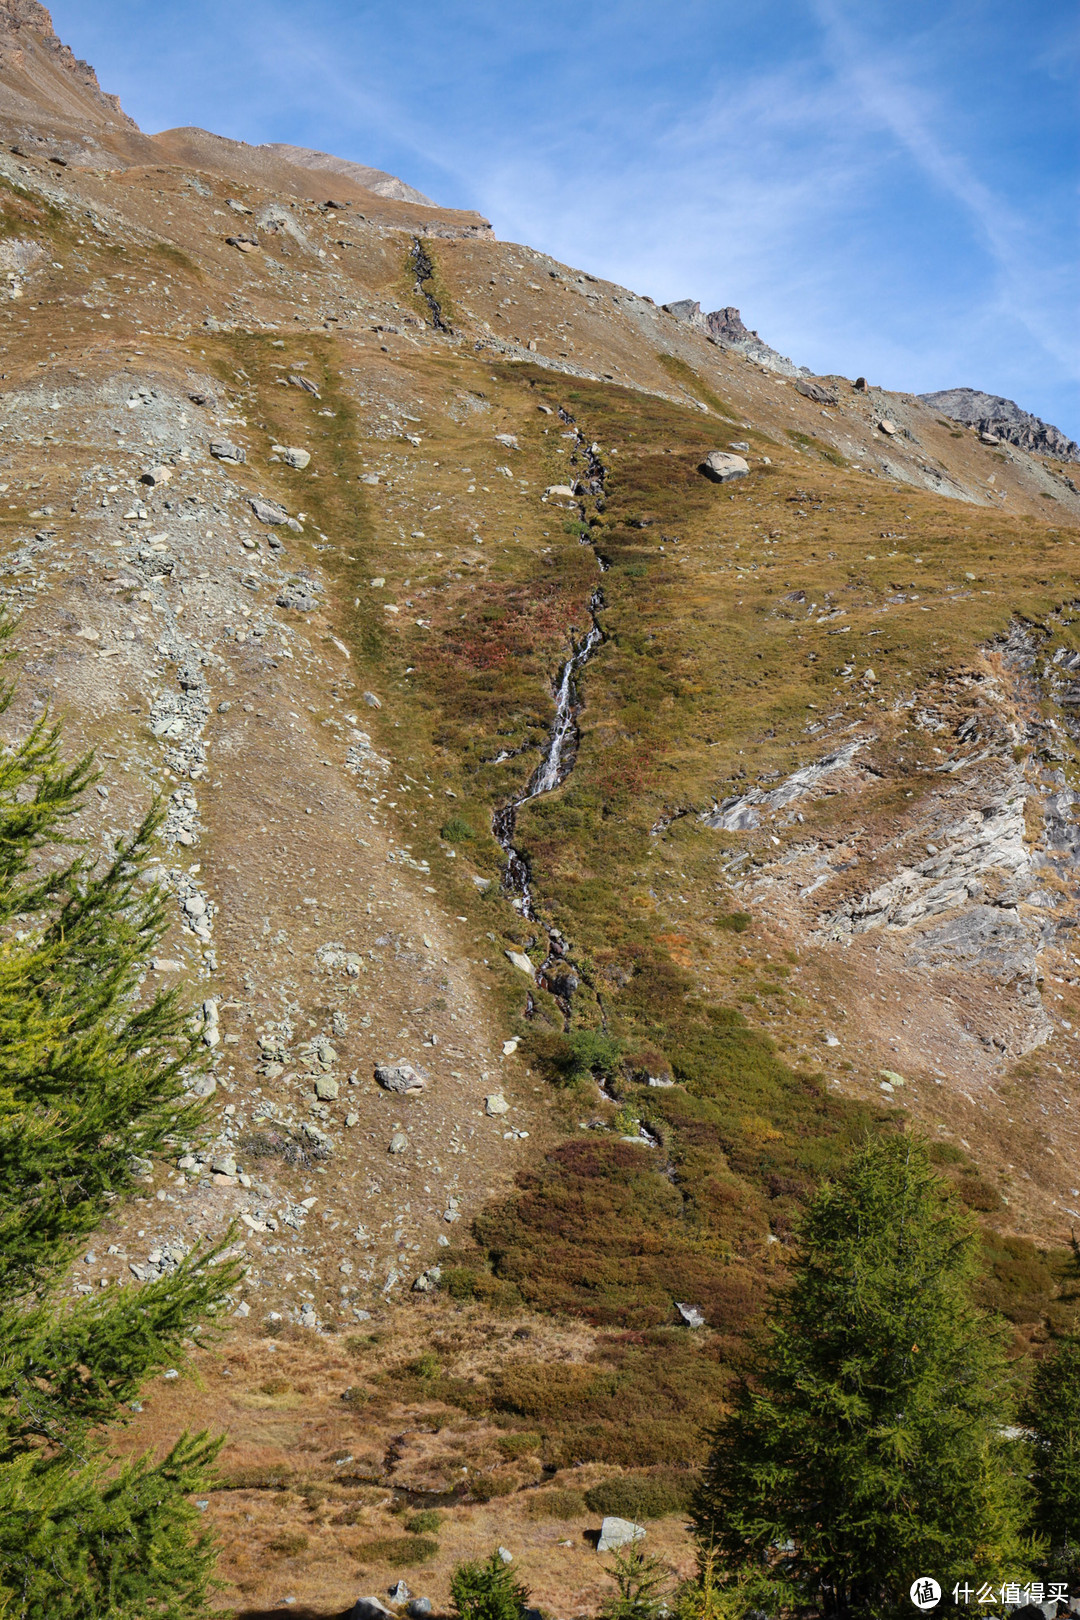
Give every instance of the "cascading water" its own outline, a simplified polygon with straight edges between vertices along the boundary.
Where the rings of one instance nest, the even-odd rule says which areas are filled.
[[[534,914],[526,864],[513,844],[517,813],[523,805],[561,785],[571,771],[578,738],[577,719],[581,706],[578,694],[576,678],[603,639],[603,634],[596,615],[604,603],[599,588],[591,599],[589,609],[593,624],[582,641],[574,646],[562,669],[556,695],[556,711],[544,757],[521,794],[494,814],[493,833],[506,852],[508,861],[504,882],[506,890],[516,895],[522,914],[533,920]]]
[[[556,710],[544,756],[523,791],[493,815],[493,833],[508,857],[503,888],[524,918],[541,923],[548,940],[548,955],[540,970],[540,979],[557,999],[569,1020],[570,998],[579,981],[568,955],[568,947],[558,930],[545,925],[535,914],[527,864],[514,843],[517,813],[523,805],[561,786],[573,768],[579,736],[577,721],[582,705],[578,690],[578,677],[604,637],[597,615],[604,605],[603,592],[597,587],[589,601],[591,627],[580,643],[572,643],[571,653],[561,670],[556,691]],[[574,429],[576,449],[585,457],[585,484],[589,493],[602,498],[605,470],[599,458],[599,446],[589,444],[569,414],[560,408],[559,418]],[[604,571],[604,561],[597,555],[598,566]],[[583,534],[582,544],[591,543]]]

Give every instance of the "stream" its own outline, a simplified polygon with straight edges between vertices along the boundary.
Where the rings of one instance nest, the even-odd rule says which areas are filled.
[[[583,706],[578,683],[579,676],[604,637],[597,615],[604,605],[603,591],[597,586],[589,600],[590,629],[579,643],[571,640],[571,652],[562,667],[555,692],[556,710],[543,757],[522,792],[493,814],[493,834],[508,856],[502,887],[523,917],[540,924],[547,936],[550,952],[539,970],[538,979],[555,997],[567,1018],[570,1014],[570,999],[580,980],[568,955],[568,945],[559,930],[548,926],[536,915],[527,863],[514,843],[518,812],[524,805],[564,784],[573,770],[580,736],[577,721]],[[574,430],[576,449],[584,454],[586,462],[585,486],[592,495],[603,494],[604,469],[598,458],[598,446],[588,444],[571,417],[560,408],[559,418]],[[606,563],[597,555],[598,565],[603,572]]]

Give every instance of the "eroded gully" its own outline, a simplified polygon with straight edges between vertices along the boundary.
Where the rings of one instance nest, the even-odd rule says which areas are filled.
[[[587,607],[592,626],[580,641],[571,640],[571,653],[562,666],[555,689],[556,709],[543,756],[523,791],[493,814],[493,833],[508,857],[502,886],[521,915],[541,927],[547,942],[547,954],[537,973],[538,982],[555,997],[566,1019],[570,1018],[572,996],[580,980],[567,942],[558,929],[549,925],[537,914],[527,861],[515,844],[517,814],[523,806],[563,785],[573,772],[580,736],[578,721],[583,705],[578,678],[605,637],[597,616],[604,605],[603,591],[598,586],[593,592]],[[571,416],[560,408],[559,419],[572,431],[575,443],[573,465],[584,464],[574,483],[579,496],[603,497],[605,470],[599,459],[599,446],[588,443]],[[607,565],[597,553],[597,564],[602,572]],[[579,510],[583,521],[587,513],[583,499]],[[530,995],[527,1016],[535,1009]],[[591,544],[583,535],[582,544]]]

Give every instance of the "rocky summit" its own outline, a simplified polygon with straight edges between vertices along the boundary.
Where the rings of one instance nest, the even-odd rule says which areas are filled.
[[[1057,428],[1018,406],[1014,401],[969,388],[957,388],[921,395],[923,402],[966,425],[976,427],[981,433],[1016,445],[1031,452],[1052,456],[1062,461],[1080,462],[1080,447]]]
[[[141,1197],[119,1205],[72,1270],[73,1298],[151,1286],[208,1234],[244,1260],[224,1337],[154,1383],[130,1412],[133,1452],[189,1428],[228,1432],[216,1486],[198,1505],[222,1542],[223,1605],[258,1614],[289,1598],[327,1615],[404,1586],[414,1615],[445,1608],[452,1565],[500,1546],[547,1613],[595,1612],[610,1588],[594,1542],[641,1539],[678,1571],[693,1565],[685,1510],[734,1366],[787,1262],[803,1201],[870,1133],[915,1124],[984,1233],[984,1299],[1005,1313],[1022,1349],[1055,1321],[1075,1222],[1080,1020],[1080,508],[1073,443],[1008,402],[960,389],[921,398],[841,375],[812,376],[745,329],[738,313],[652,299],[495,235],[481,215],[441,207],[392,176],[292,146],[251,146],[191,127],[145,135],[60,42],[34,0],[0,5],[0,594],[16,626],[18,685],[4,740],[51,714],[102,769],[77,822],[89,858],[111,852],[158,795],[168,808],[155,869],[171,924],[146,983],[180,987],[207,1063],[191,1080],[212,1128],[141,1164]]]

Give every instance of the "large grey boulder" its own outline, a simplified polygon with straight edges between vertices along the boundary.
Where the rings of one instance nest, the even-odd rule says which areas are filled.
[[[395,1620],[393,1613],[381,1600],[373,1596],[365,1596],[358,1598],[352,1609],[348,1611],[347,1620]]]
[[[645,1528],[631,1521],[615,1516],[607,1516],[603,1519],[596,1551],[602,1553],[614,1550],[642,1539],[647,1535]]]
[[[750,469],[745,459],[740,455],[719,451],[713,451],[708,454],[701,465],[701,471],[712,480],[721,483],[735,480],[747,476]]]
[[[422,1075],[408,1062],[399,1060],[386,1064],[376,1064],[374,1072],[376,1081],[384,1090],[404,1094],[415,1094],[424,1090],[426,1082]]]

